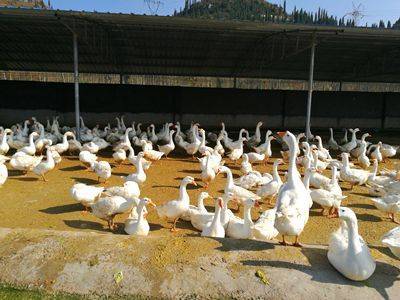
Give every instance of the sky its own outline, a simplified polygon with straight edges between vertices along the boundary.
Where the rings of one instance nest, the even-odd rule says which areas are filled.
[[[338,17],[342,17],[353,10],[353,2],[355,6],[362,4],[362,11],[365,16],[361,21],[359,25],[378,23],[381,18],[387,22],[389,19],[392,23],[400,18],[400,0],[309,0],[287,0],[287,7],[290,12],[294,6],[311,11],[316,11],[320,7],[326,9],[329,13]],[[152,14],[144,0],[50,0],[54,9],[79,10],[106,12],[117,12],[143,14]],[[184,0],[158,0],[164,3],[158,9],[158,15],[165,15],[172,14],[175,8],[177,10],[184,5]],[[283,4],[283,0],[270,0],[269,2],[277,4]],[[149,0],[153,2],[158,2],[155,0]]]

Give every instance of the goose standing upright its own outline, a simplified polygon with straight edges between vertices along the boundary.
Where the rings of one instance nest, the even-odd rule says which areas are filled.
[[[223,225],[221,222],[221,210],[223,206],[223,199],[221,198],[216,198],[215,201],[215,212],[212,221],[209,225],[205,225],[202,231],[201,236],[205,237],[224,238],[225,236],[225,230]]]
[[[276,205],[276,210],[275,227],[283,237],[282,245],[287,245],[285,238],[287,236],[295,236],[295,241],[294,246],[302,246],[299,242],[299,236],[303,230],[309,218],[309,204],[312,200],[310,194],[303,184],[299,173],[296,166],[297,149],[296,144],[296,138],[291,132],[287,131],[288,132],[279,132],[278,134],[289,147],[289,166],[287,176],[287,181],[282,186],[278,194]]]
[[[156,206],[151,199],[147,198],[142,198],[139,202],[138,206],[131,209],[137,211],[132,211],[128,218],[126,219],[125,224],[124,231],[129,235],[143,236],[147,236],[149,232],[150,228],[149,224],[146,218],[147,216],[146,206],[148,205]]]
[[[278,170],[278,166],[283,163],[283,159],[278,159],[274,162],[273,167],[273,180],[261,186],[257,189],[256,194],[262,198],[263,199],[269,199],[268,203],[271,204],[272,200],[278,193],[283,183],[279,175]]]
[[[0,155],[6,155],[8,152],[10,148],[7,141],[7,134],[12,133],[11,129],[8,129],[8,128],[3,131],[3,134],[1,138],[0,147]]]
[[[39,136],[40,135],[36,132],[32,132],[29,136],[29,145],[24,147],[19,150],[21,152],[23,152],[27,154],[32,156],[35,155],[36,151],[36,147],[34,143],[34,138]]]
[[[0,155],[0,187],[5,183],[8,177],[8,172],[7,167],[3,164],[10,159],[4,156]]]
[[[190,184],[197,186],[197,185],[193,177],[187,175],[181,182],[179,190],[179,198],[175,200],[170,201],[164,204],[157,207],[157,212],[160,218],[166,218],[173,221],[173,225],[171,229],[172,233],[173,232],[177,231],[176,224],[179,218],[188,212],[190,203],[190,199],[186,189],[187,185]]]
[[[141,152],[137,155],[137,159],[135,163],[136,173],[131,174],[124,178],[125,181],[133,181],[140,185],[141,185],[146,181],[147,177],[145,172],[144,172],[142,160],[143,160],[144,153],[142,152]]]
[[[330,240],[328,254],[327,253],[328,259],[332,266],[340,272],[344,276],[349,279],[356,281],[363,281],[369,278],[374,272],[376,267],[376,263],[371,255],[368,247],[358,232],[358,223],[355,213],[350,209],[342,206],[339,210],[339,217],[341,220],[341,224],[339,229],[333,233]]]
[[[169,141],[167,144],[163,145],[158,145],[159,151],[164,153],[165,156],[168,160],[168,156],[175,148],[174,140],[172,137],[175,132],[176,131],[173,130],[169,131]]]
[[[47,181],[46,177],[45,179],[45,174],[52,170],[55,166],[55,164],[52,153],[52,149],[48,146],[47,145],[46,154],[46,160],[43,160],[37,165],[33,168],[33,172],[37,175],[42,177],[43,181]]]
[[[330,132],[330,137],[328,143],[329,150],[330,149],[335,151],[339,149],[339,146],[335,139],[334,140],[333,129],[331,128],[329,128]]]
[[[360,131],[359,128],[355,128],[357,129],[349,129],[349,130],[352,134],[351,141],[339,147],[342,152],[344,152],[348,153],[352,150],[357,147],[357,140],[356,133]]]

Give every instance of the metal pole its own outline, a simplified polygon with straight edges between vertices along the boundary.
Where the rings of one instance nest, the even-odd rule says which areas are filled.
[[[73,32],[73,41],[74,61],[74,79],[75,99],[75,112],[76,132],[76,137],[79,142],[80,140],[80,114],[79,93],[79,82],[78,61],[78,45],[77,34]]]
[[[310,66],[309,73],[309,84],[308,93],[307,106],[306,127],[306,138],[308,142],[311,137],[310,123],[311,115],[312,95],[313,91],[313,87],[314,69],[315,52],[316,42],[315,34],[314,33],[311,48]]]

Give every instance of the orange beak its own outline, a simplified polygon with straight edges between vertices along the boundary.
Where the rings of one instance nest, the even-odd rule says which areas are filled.
[[[220,197],[218,200],[218,204],[221,209],[222,207],[222,200]]]
[[[197,183],[194,181],[192,181],[192,184],[195,186],[197,186]]]
[[[150,205],[154,207],[156,207],[156,204],[150,200],[149,202],[149,206]]]
[[[286,133],[287,132],[280,131],[282,132],[277,132],[278,135],[282,138]]]
[[[253,205],[257,208],[261,206],[260,205],[258,201],[255,201],[255,205]]]

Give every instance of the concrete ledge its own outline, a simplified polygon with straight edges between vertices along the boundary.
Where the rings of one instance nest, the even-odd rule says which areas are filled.
[[[269,299],[364,299],[397,298],[400,292],[400,261],[393,258],[387,248],[371,247],[373,255],[378,260],[375,274],[366,282],[353,282],[345,279],[330,266],[326,257],[326,248],[322,246],[307,246],[303,248],[283,247],[277,244],[245,240],[215,239],[176,236],[136,238],[122,235],[16,229],[0,229],[0,283],[11,285],[44,289],[50,292],[72,293],[89,296],[97,295],[110,296],[137,296],[161,298],[224,298],[233,297],[237,299],[259,298]],[[254,275],[257,270],[263,271],[269,279],[269,285],[265,285]],[[113,275],[121,271],[124,277],[120,283],[115,282]]]

